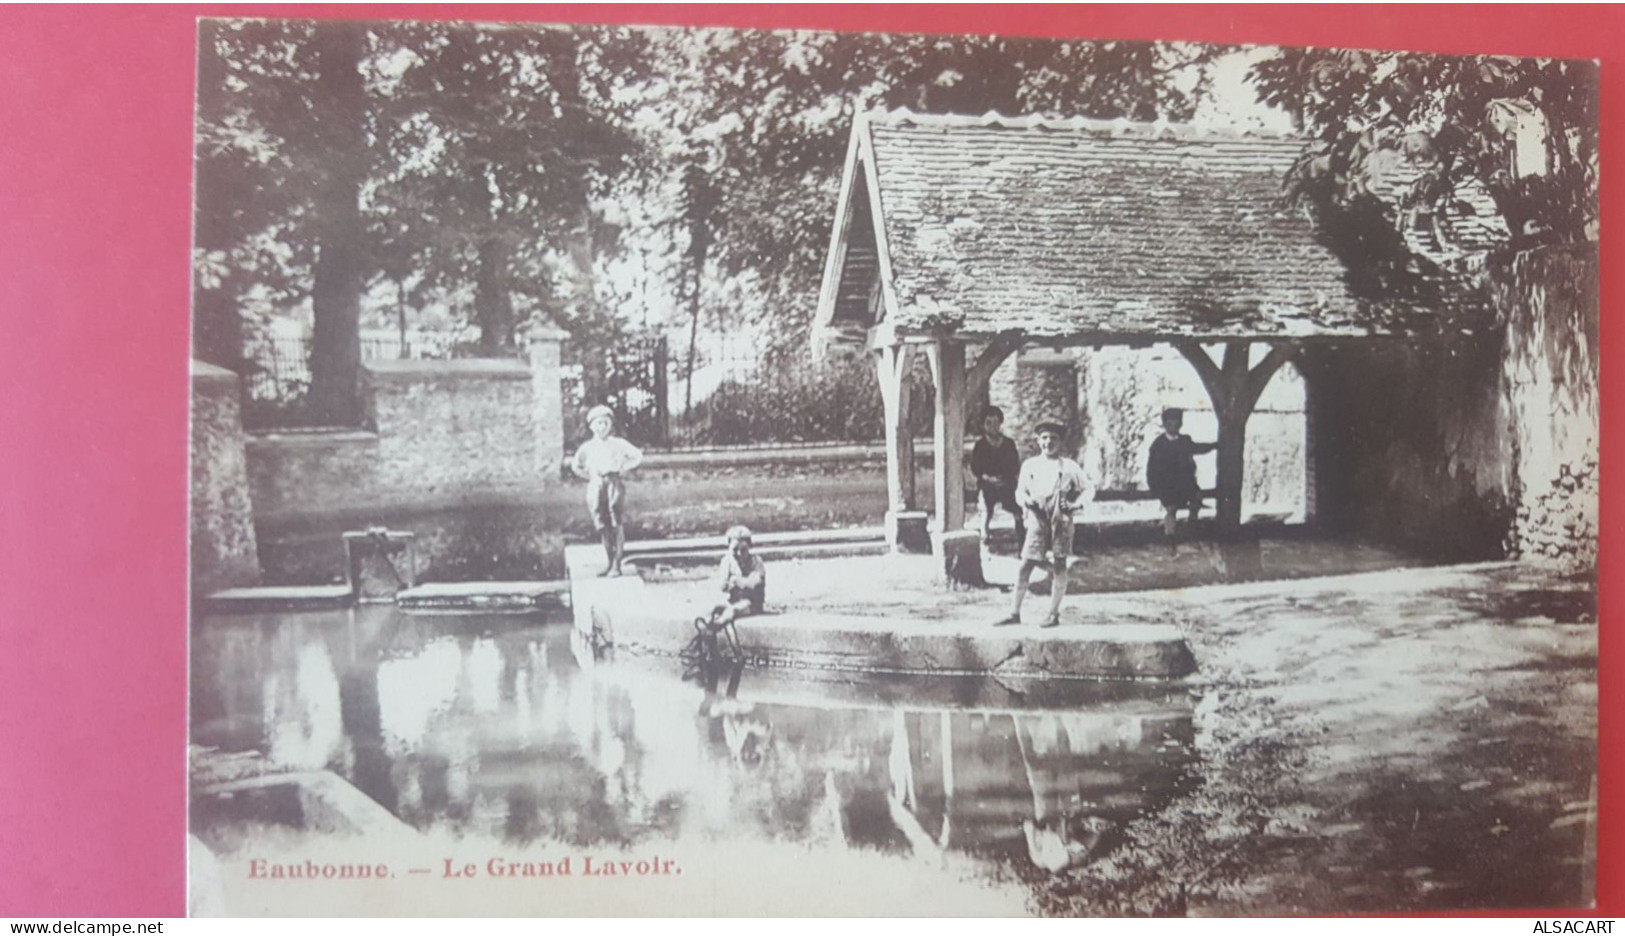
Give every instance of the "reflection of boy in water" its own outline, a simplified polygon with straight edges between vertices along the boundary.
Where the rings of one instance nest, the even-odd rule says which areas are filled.
[[[1086,736],[1082,731],[1077,739],[1064,716],[1053,714],[1012,715],[1016,739],[1033,804],[1034,817],[1023,821],[1022,826],[1030,859],[1038,866],[1052,872],[1083,864],[1099,856],[1111,843],[1111,833],[1117,825],[1104,817],[1083,812],[1079,805],[1077,771],[1086,749],[1078,749],[1074,744]],[[1046,766],[1044,761],[1059,757],[1061,764]]]
[[[707,720],[711,741],[722,741],[736,763],[752,767],[760,765],[764,759],[773,739],[773,729],[771,723],[757,705],[739,701],[736,696],[743,671],[743,664],[736,664],[729,668],[729,678],[724,694],[718,694],[721,672],[713,669],[706,678],[706,698],[700,709],[700,715]]]

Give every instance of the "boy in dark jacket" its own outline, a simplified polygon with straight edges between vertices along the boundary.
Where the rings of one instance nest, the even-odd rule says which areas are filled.
[[[1016,502],[1015,491],[1021,467],[1021,458],[1015,442],[1002,433],[1003,412],[997,406],[989,406],[983,413],[983,435],[976,440],[970,458],[970,469],[976,480],[981,509],[979,521],[979,530],[983,543],[987,544],[992,516],[995,507],[1003,506],[1014,518],[1018,545],[1025,541],[1025,527],[1022,509]]]
[[[1202,494],[1196,479],[1194,456],[1214,451],[1217,443],[1196,443],[1182,432],[1183,412],[1176,408],[1163,409],[1161,419],[1164,432],[1152,442],[1147,467],[1148,488],[1161,502],[1165,511],[1163,527],[1165,538],[1170,548],[1174,548],[1177,529],[1177,512],[1188,508],[1190,521],[1194,523],[1202,506]]]

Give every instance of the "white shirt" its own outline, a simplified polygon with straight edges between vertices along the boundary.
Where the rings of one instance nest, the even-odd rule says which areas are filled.
[[[1048,457],[1041,454],[1028,459],[1023,463],[1016,491],[1017,501],[1024,506],[1038,505],[1041,511],[1048,511],[1055,502],[1058,491],[1069,514],[1093,500],[1097,483],[1076,461],[1063,457]]]
[[[611,436],[603,439],[593,438],[588,440],[578,448],[573,459],[572,468],[579,477],[598,477],[606,474],[631,470],[641,462],[642,452],[624,439],[617,436]]]

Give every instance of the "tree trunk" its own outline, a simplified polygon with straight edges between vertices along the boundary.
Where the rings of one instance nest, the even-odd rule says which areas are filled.
[[[702,308],[703,283],[711,239],[710,220],[714,195],[702,165],[703,154],[696,151],[690,153],[690,163],[683,174],[685,218],[689,234],[687,256],[692,272],[692,284],[689,297],[690,331],[685,392],[685,417],[693,408],[693,377],[697,354],[697,337]]]
[[[480,346],[482,355],[491,358],[507,356],[513,350],[515,322],[511,296],[507,287],[508,248],[499,238],[489,238],[480,245],[476,285],[476,317],[480,327]]]
[[[397,324],[398,330],[398,347],[397,358],[403,360],[411,358],[408,348],[408,323],[406,293],[404,285],[397,279],[396,287]]]
[[[365,43],[365,27],[358,23],[333,21],[318,25],[315,34],[319,74],[315,83],[315,100],[321,112],[317,122],[320,147],[328,154],[313,213],[317,244],[313,294],[314,329],[310,367],[312,378],[309,399],[310,414],[318,424],[336,426],[359,426],[362,421],[359,380],[360,370],[359,309],[363,278],[364,233],[359,210],[359,194],[366,167],[365,119],[366,101],[359,65]]]

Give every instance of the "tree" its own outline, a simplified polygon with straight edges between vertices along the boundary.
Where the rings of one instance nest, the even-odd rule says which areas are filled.
[[[1188,118],[1202,85],[1177,81],[1183,68],[1198,69],[1214,49],[1148,43],[1017,40],[996,37],[704,30],[648,32],[648,58],[628,81],[622,118],[635,126],[641,145],[632,183],[640,198],[669,210],[650,220],[648,234],[686,267],[672,282],[684,297],[682,322],[691,336],[708,326],[718,332],[753,326],[777,349],[802,348],[817,293],[850,129],[856,114],[878,108],[908,107],[923,112],[1083,115],[1104,118]]]
[[[395,24],[381,32],[371,69],[381,115],[378,133],[385,169],[369,193],[381,239],[391,250],[422,258],[431,282],[472,284],[480,353],[491,357],[511,353],[521,314],[536,311],[568,323],[567,296],[581,279],[591,280],[594,246],[593,196],[628,151],[624,135],[600,116],[584,87],[579,59],[598,37],[545,27],[491,27],[433,22]],[[590,287],[576,301],[592,303]]]
[[[351,426],[361,423],[360,370],[360,304],[368,253],[359,202],[368,167],[368,104],[360,68],[367,38],[364,25],[350,21],[333,21],[315,28],[313,40],[317,69],[312,101],[316,103],[312,148],[321,155],[315,171],[315,196],[311,208],[317,256],[313,271],[314,322],[310,363],[312,379],[308,404],[313,418],[322,425]]]
[[[1295,189],[1322,215],[1322,227],[1335,227],[1348,213],[1369,215],[1381,199],[1380,176],[1398,161],[1416,169],[1401,187],[1399,206],[1387,205],[1390,220],[1400,217],[1395,208],[1424,207],[1436,217],[1457,208],[1467,186],[1482,186],[1507,224],[1507,245],[1518,249],[1544,243],[1574,243],[1594,237],[1597,218],[1597,73],[1595,63],[1552,59],[1516,59],[1482,56],[1446,56],[1349,50],[1283,48],[1253,66],[1250,75],[1262,102],[1288,110],[1313,142],[1294,174]],[[1384,246],[1387,251],[1399,249],[1397,240]]]
[[[299,24],[275,21],[206,19],[199,24],[198,118],[195,151],[197,212],[194,233],[194,356],[238,372],[248,371],[246,309],[253,294],[277,305],[295,306],[309,294],[308,272],[312,251],[300,249],[307,241],[286,236],[305,215],[310,194],[292,157],[289,138],[302,132],[291,124],[304,120],[304,84],[314,73],[314,63],[302,53],[306,30]]]
[[[359,308],[365,248],[358,212],[359,189],[366,172],[366,106],[359,70],[366,32],[360,24],[336,23],[317,31],[308,21],[206,20],[200,26],[196,255],[194,333],[199,355],[233,369],[248,370],[245,305],[252,299],[284,309],[312,299],[315,320],[308,419],[335,426],[359,423]]]

